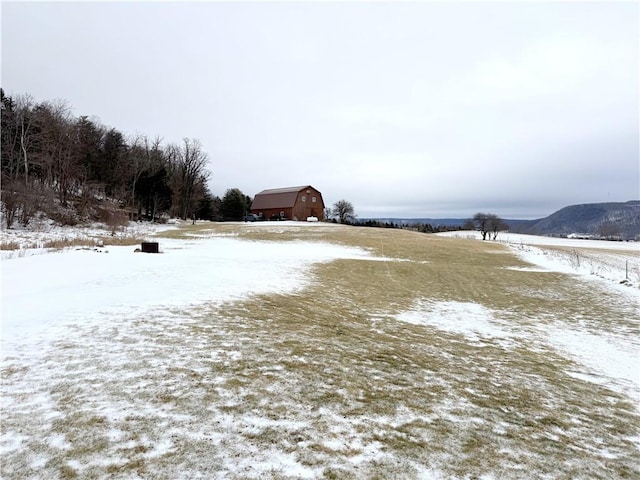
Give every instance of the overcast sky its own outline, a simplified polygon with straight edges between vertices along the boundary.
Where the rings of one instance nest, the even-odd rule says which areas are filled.
[[[311,184],[322,192],[327,205],[343,198],[352,202],[359,217],[468,217],[479,211],[490,211],[506,218],[539,218],[570,204],[640,199],[639,119],[639,7],[637,2],[511,2],[316,2],[273,2],[15,3],[1,2],[2,49],[1,83],[7,95],[30,93],[37,101],[66,99],[76,115],[97,116],[103,124],[131,135],[137,132],[176,143],[184,137],[199,138],[209,156],[213,194],[222,196],[227,188],[237,187],[252,197],[262,189]]]

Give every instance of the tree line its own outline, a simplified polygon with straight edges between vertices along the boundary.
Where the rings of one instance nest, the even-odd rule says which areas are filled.
[[[480,232],[483,240],[496,240],[499,232],[509,230],[509,226],[505,221],[495,214],[479,212],[475,214],[473,218],[468,219],[459,225],[433,225],[429,223],[397,223],[373,219],[359,220],[354,214],[354,209],[352,204],[345,200],[341,200],[335,203],[331,209],[327,209],[325,213],[326,218],[333,218],[334,222],[347,224],[355,226],[383,228],[405,229],[425,233],[435,233],[451,231],[476,230]]]
[[[26,226],[38,211],[59,223],[72,225],[85,220],[96,220],[111,224],[136,219],[158,220],[164,215],[183,219],[240,220],[248,213],[252,199],[236,188],[228,189],[222,199],[213,195],[206,184],[209,177],[208,156],[198,139],[185,138],[179,143],[164,144],[161,138],[139,134],[127,136],[117,129],[103,125],[95,117],[73,116],[69,104],[63,100],[37,102],[29,95],[8,96],[0,87],[1,136],[0,140],[1,174],[1,197],[4,219],[8,228],[16,221]],[[400,226],[358,221],[352,203],[343,199],[325,210],[325,219],[347,224],[396,228]],[[468,225],[481,231],[483,239],[497,236],[497,232],[506,228],[504,222],[493,214],[478,213]],[[445,229],[426,224],[411,227],[426,233]]]
[[[29,95],[9,96],[0,88],[1,128],[0,156],[1,162],[2,199],[6,223],[9,227],[17,217],[25,226],[36,211],[42,211],[55,220],[69,224],[84,219],[104,220],[117,212],[129,218],[156,220],[163,214],[184,219],[193,218],[214,218],[222,201],[213,196],[206,185],[209,177],[208,156],[199,140],[185,137],[180,143],[163,144],[162,139],[139,134],[127,137],[118,129],[102,125],[97,119],[86,116],[74,117],[67,102],[61,100],[37,102]]]

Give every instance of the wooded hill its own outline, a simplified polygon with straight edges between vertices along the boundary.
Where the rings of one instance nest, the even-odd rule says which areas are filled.
[[[157,219],[164,214],[185,219],[195,215],[199,218],[213,218],[219,200],[214,197],[208,189],[208,156],[198,139],[184,138],[180,144],[163,144],[161,139],[140,134],[127,137],[118,129],[102,125],[96,118],[86,116],[74,117],[66,101],[36,102],[30,95],[8,96],[0,88],[1,106],[1,169],[3,213],[6,226],[17,220],[25,226],[36,212],[42,212],[59,223],[70,224],[88,220],[110,222],[138,218]]]
[[[607,238],[628,240],[640,238],[640,201],[636,201],[585,204],[581,204],[564,207],[546,218],[535,221],[527,230],[531,233],[559,236],[564,236],[575,233],[585,234]]]

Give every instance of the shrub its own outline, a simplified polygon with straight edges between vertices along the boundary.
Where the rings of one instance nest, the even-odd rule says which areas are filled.
[[[111,212],[106,224],[111,230],[112,235],[115,235],[117,229],[120,229],[128,225],[129,219],[127,213],[122,210],[116,210]]]
[[[48,213],[49,217],[53,220],[58,224],[64,226],[74,226],[78,224],[78,219],[75,210],[71,209],[56,208]]]

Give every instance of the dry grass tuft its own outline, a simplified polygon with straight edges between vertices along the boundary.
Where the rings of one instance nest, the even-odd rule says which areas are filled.
[[[0,242],[0,250],[16,250],[20,249],[20,245],[18,242],[12,241],[2,241],[4,242]]]
[[[7,242],[3,242],[0,246],[0,250],[5,250],[12,251],[24,249],[40,248],[57,250],[61,250],[66,248],[81,247],[95,247],[100,240],[106,246],[127,246],[139,244],[145,240],[140,237],[134,236],[99,236],[90,238],[68,238],[68,237],[23,245],[18,242],[13,241]]]

